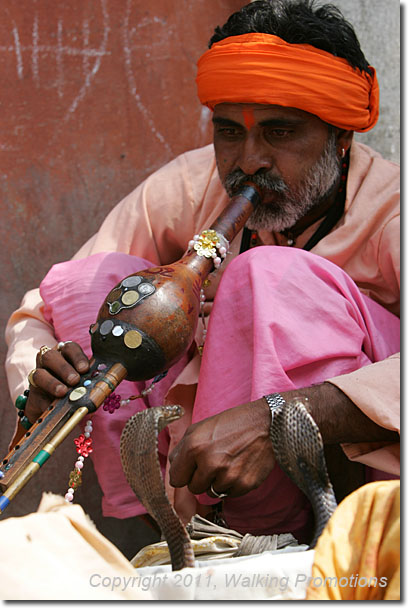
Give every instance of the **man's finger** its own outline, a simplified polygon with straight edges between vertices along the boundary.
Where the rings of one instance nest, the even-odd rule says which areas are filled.
[[[84,353],[80,345],[74,342],[68,341],[58,350],[64,357],[67,360],[71,363],[76,370],[82,374],[89,370],[89,361],[87,357]]]
[[[194,494],[200,494],[209,491],[211,485],[215,480],[214,473],[206,472],[202,469],[197,468],[194,472],[190,480],[187,484],[190,491]],[[210,497],[215,497],[214,495]]]
[[[60,379],[54,376],[47,370],[43,368],[36,368],[33,372],[31,377],[35,385],[30,387],[30,391],[36,389],[53,397],[58,398],[63,398],[70,388]],[[72,373],[71,379],[74,379],[74,375],[79,381],[79,375],[69,364],[64,361],[65,365],[70,368],[71,373],[69,373],[68,378]],[[69,383],[69,385],[73,385],[77,382]],[[64,363],[62,367],[64,369]]]
[[[37,389],[31,388],[28,400],[26,404],[25,410],[25,414],[28,419],[31,423],[35,423],[45,410],[46,411],[52,402],[53,398]]]
[[[196,461],[188,456],[184,446],[184,438],[172,452],[169,457],[170,465],[170,484],[174,487],[183,487],[189,483],[196,469]]]
[[[86,372],[89,367],[88,361],[85,361],[85,357],[80,347],[70,343],[64,347],[65,352],[64,354],[55,349],[48,351],[37,357],[37,370],[32,376],[33,380],[37,386],[41,388],[45,391],[48,391],[49,383],[46,388],[41,383],[49,378],[39,374],[39,371],[46,370],[65,384],[71,386],[79,382],[80,376],[78,369],[82,369],[81,372]],[[65,353],[71,350],[71,354]],[[82,366],[79,365],[82,361]]]

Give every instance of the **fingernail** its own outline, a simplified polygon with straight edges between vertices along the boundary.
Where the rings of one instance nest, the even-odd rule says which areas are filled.
[[[62,396],[66,394],[68,390],[68,388],[64,385],[58,384],[60,385],[57,385],[55,390],[56,394],[60,395]]]
[[[79,375],[76,373],[71,373],[67,378],[68,383],[69,383],[72,385],[78,382],[79,378]]]
[[[88,362],[84,360],[80,360],[78,364],[78,369],[84,370],[88,370]]]

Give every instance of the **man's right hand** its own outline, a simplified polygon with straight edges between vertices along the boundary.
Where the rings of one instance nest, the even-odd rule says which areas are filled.
[[[80,374],[86,373],[89,369],[89,360],[78,343],[68,341],[42,353],[39,351],[36,358],[36,367],[31,377],[33,383],[29,387],[30,393],[25,408],[25,415],[31,423],[35,422],[43,411],[47,409],[53,400],[64,397],[71,387],[76,385],[80,379]]]

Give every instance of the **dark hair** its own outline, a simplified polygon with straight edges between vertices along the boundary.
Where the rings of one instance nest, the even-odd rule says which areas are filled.
[[[255,32],[271,34],[278,36],[289,43],[302,43],[311,45],[347,60],[351,66],[370,73],[369,65],[361,49],[352,25],[345,19],[339,9],[331,4],[316,6],[315,0],[258,0],[245,6],[240,10],[231,15],[223,27],[217,27],[209,43],[209,48],[214,43],[232,36]]]

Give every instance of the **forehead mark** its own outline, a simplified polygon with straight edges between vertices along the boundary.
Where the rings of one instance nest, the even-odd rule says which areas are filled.
[[[253,110],[251,109],[243,109],[242,112],[245,124],[248,130],[252,128],[255,123],[255,119]]]

